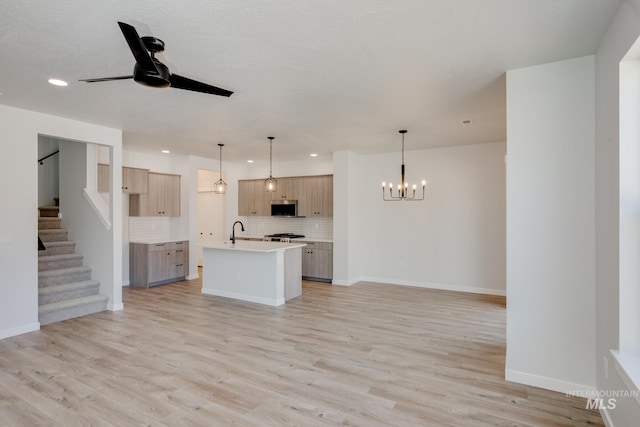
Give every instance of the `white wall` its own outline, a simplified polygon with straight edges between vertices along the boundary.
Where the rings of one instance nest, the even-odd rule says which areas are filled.
[[[619,179],[620,175],[619,160],[620,124],[619,105],[619,63],[640,35],[640,1],[623,2],[602,41],[596,55],[596,136],[595,140],[596,190],[596,315],[597,322],[596,361],[597,385],[599,390],[608,391],[628,390],[629,386],[625,384],[611,357],[610,350],[619,348],[619,301],[620,297],[619,286],[620,277],[619,266],[619,215],[620,198]],[[618,398],[615,410],[602,411],[611,426],[625,426],[636,425],[640,415],[640,406],[634,398]]]
[[[12,184],[0,186],[0,199],[4,205],[12,208],[2,210],[0,225],[0,291],[0,339],[38,329],[37,240],[37,210],[38,194],[37,147],[39,134],[113,146],[119,167],[121,143],[121,132],[117,130],[0,105],[0,139],[3,151],[3,155],[0,161],[0,177],[3,182]],[[113,229],[116,234],[121,233],[121,218],[113,220]],[[119,262],[113,266],[115,278],[120,276]],[[121,259],[121,251],[115,248],[114,257]],[[120,202],[112,204],[115,209],[121,210]],[[115,243],[120,237],[113,236]]]
[[[362,155],[351,152],[334,152],[334,284],[349,285],[362,280],[407,285],[505,295],[505,189],[504,142],[468,146],[411,151],[406,152],[407,181],[428,180],[426,200],[418,202],[383,202],[381,195],[381,182],[400,182],[400,153]]]
[[[353,205],[346,213],[351,219],[348,229],[357,228],[357,237],[349,247],[349,254],[359,253],[360,280],[503,295],[505,291],[505,143],[492,143],[456,147],[411,151],[405,152],[407,181],[419,184],[423,178],[427,181],[425,201],[386,202],[382,200],[381,182],[400,183],[400,152],[360,156],[359,164],[353,161],[349,166],[357,166],[359,174],[350,178],[353,184],[350,193],[342,196],[357,205],[357,211],[352,213]]]
[[[88,152],[95,154],[95,147],[90,144],[80,142],[60,140],[59,145],[60,177],[60,212],[62,216],[64,227],[69,230],[69,239],[76,242],[76,251],[83,256],[83,265],[87,266],[92,268],[91,278],[100,282],[100,293],[109,297],[108,308],[112,310],[123,309],[121,287],[121,275],[114,276],[114,263],[120,264],[120,258],[113,259],[114,247],[113,230],[105,226],[85,196],[84,188],[96,189],[97,174],[95,156],[91,156]]]
[[[506,379],[560,391],[595,388],[595,314],[594,157],[594,118],[595,114],[594,85],[594,57],[585,57],[507,72],[507,149],[508,155],[507,178],[507,346]]]

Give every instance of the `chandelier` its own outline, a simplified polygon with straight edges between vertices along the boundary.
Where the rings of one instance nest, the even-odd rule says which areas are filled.
[[[424,200],[424,196],[426,185],[426,180],[421,181],[422,191],[421,196],[416,196],[417,185],[415,183],[409,190],[409,185],[405,180],[404,148],[404,137],[408,130],[400,130],[399,133],[402,134],[402,153],[401,176],[401,182],[397,187],[397,193],[394,192],[393,184],[389,182],[388,187],[384,181],[382,184],[383,201],[402,201],[400,200],[415,201]],[[387,187],[388,189],[388,195],[387,192]]]
[[[222,147],[225,145],[220,143],[218,145],[220,148],[220,163],[219,174],[220,172],[219,180],[214,183],[214,192],[217,194],[226,194],[227,187],[227,183],[222,179]]]
[[[270,177],[265,180],[265,191],[270,192],[275,192],[277,188],[277,181],[272,175],[272,144],[274,137],[270,136],[268,138],[270,141],[270,172],[269,176]]]

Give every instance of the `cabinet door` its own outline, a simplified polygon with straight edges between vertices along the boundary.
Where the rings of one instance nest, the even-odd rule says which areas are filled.
[[[122,189],[124,193],[135,194],[148,193],[149,189],[149,171],[146,169],[123,167],[122,170],[123,178],[122,176],[123,184]]]
[[[277,184],[276,191],[270,193],[271,197],[269,198],[272,200],[297,200],[297,195],[295,183],[296,178],[289,178],[285,177],[283,178],[277,178]],[[264,183],[263,186],[264,189]]]
[[[180,175],[174,175],[154,173],[150,172],[148,175],[149,189],[148,193],[142,194],[130,194],[129,212],[130,216],[180,216]]]
[[[255,196],[255,193],[253,180],[238,180],[238,215],[243,216],[249,216],[256,215],[253,208],[254,204],[253,200]]]
[[[270,216],[270,194],[264,190],[264,181],[260,179],[256,180],[238,180],[238,214],[241,216]]]
[[[152,251],[148,252],[148,282],[151,283],[166,280],[170,278],[170,259],[171,255],[169,250],[164,250],[160,251]]]
[[[322,176],[309,176],[297,178],[298,184],[299,215],[307,217],[331,217],[333,214],[333,175],[324,175]]]
[[[109,184],[109,170],[110,164],[98,164],[98,192],[109,192],[110,187]]]

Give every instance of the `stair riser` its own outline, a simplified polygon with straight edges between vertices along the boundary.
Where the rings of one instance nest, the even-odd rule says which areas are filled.
[[[58,229],[62,228],[61,221],[61,219],[54,219],[50,220],[39,220],[38,223],[38,228],[39,230],[50,229]]]
[[[39,296],[39,305],[47,304],[51,303],[94,295],[97,295],[99,292],[99,284],[94,284],[96,285],[87,286],[80,288],[71,290],[67,290],[47,295]]]
[[[44,325],[60,321],[83,316],[107,310],[107,300],[103,301],[97,302],[64,309],[57,311],[46,312],[39,315],[39,321],[41,325]]]
[[[70,283],[87,280],[91,279],[91,270],[84,272],[76,272],[68,274],[56,276],[46,277],[39,277],[38,282],[39,286],[42,287]]]
[[[39,235],[43,243],[54,241],[67,241],[68,239],[68,231],[64,230],[60,229],[62,230],[55,230],[45,233],[39,233]]]
[[[75,242],[74,244],[55,246],[49,246],[45,245],[47,250],[37,252],[39,256],[59,255],[64,254],[71,254],[75,253]]]
[[[59,211],[60,210],[48,209],[41,209],[39,210],[40,214],[40,217],[58,217]]]
[[[39,261],[38,266],[39,271],[45,271],[65,268],[78,267],[82,266],[83,262],[82,256],[77,258],[54,261]]]

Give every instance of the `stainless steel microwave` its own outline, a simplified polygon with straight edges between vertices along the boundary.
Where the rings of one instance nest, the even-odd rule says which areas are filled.
[[[298,200],[275,200],[271,202],[271,216],[290,217],[298,217]]]

